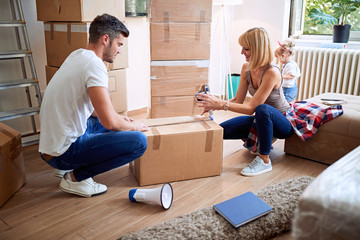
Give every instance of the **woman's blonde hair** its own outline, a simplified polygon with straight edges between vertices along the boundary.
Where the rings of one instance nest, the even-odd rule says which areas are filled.
[[[255,27],[257,28],[252,28],[248,30],[239,37],[238,41],[240,45],[244,48],[249,48],[251,52],[251,55],[247,66],[247,70],[252,70],[260,67],[270,65],[274,57],[269,36],[266,30],[260,27]]]
[[[279,43],[279,47],[275,50],[275,57],[278,57],[282,55],[283,54],[285,54],[289,56],[293,56],[295,52],[293,48],[295,47],[295,43],[289,40],[285,40],[284,42],[277,42]]]

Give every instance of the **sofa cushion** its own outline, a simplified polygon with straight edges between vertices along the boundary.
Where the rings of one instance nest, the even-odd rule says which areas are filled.
[[[305,142],[302,142],[299,137],[295,135],[285,140],[285,147],[284,151],[287,153],[328,164],[331,164],[355,148],[360,144],[360,96],[336,93],[325,93],[305,100],[314,103],[324,108],[329,107],[320,99],[338,99],[346,101],[340,105],[343,105],[344,114],[330,121],[323,124],[312,138]]]

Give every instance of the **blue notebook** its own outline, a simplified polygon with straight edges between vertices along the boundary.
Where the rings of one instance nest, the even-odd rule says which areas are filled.
[[[233,198],[217,204],[213,206],[215,211],[225,218],[228,221],[236,228],[269,213],[273,208],[266,203],[261,199],[251,192],[248,192]]]

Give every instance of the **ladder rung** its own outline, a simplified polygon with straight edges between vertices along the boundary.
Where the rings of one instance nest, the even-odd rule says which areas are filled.
[[[0,112],[0,121],[3,121],[17,118],[22,117],[34,115],[39,114],[40,110],[40,108],[38,107],[32,107],[30,108],[18,109],[6,112]]]
[[[9,59],[20,58],[24,57],[29,56],[31,55],[31,51],[23,50],[13,50],[11,51],[1,51],[0,54],[0,59]]]
[[[26,146],[37,144],[39,143],[40,133],[41,132],[35,132],[37,133],[33,134],[22,135],[22,145],[23,147]]]
[[[15,80],[3,82],[0,82],[0,90],[2,90],[12,88],[28,87],[34,85],[38,84],[38,82],[36,80],[32,79],[18,79],[20,80]]]
[[[25,22],[18,20],[14,20],[10,21],[0,21],[0,27],[23,27],[27,26],[25,24]]]

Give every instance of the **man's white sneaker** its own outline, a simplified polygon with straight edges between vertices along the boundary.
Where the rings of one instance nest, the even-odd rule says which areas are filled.
[[[70,177],[68,172],[67,172],[61,180],[60,185],[60,189],[65,192],[74,194],[85,197],[90,197],[102,194],[106,192],[107,191],[107,187],[105,185],[97,183],[91,178],[86,179],[79,182],[73,182]]]
[[[63,170],[55,169],[54,172],[54,176],[60,178],[62,178],[66,173],[74,171],[72,170]]]
[[[263,160],[258,156],[250,163],[250,164],[241,171],[241,174],[245,176],[254,176],[262,174],[267,172],[272,171],[272,167],[270,158],[268,164],[265,164]]]

